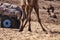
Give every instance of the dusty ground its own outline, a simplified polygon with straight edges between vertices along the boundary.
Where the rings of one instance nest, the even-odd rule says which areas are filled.
[[[32,22],[32,26],[31,24],[32,28],[32,32],[28,32],[27,29],[27,25],[25,28],[23,32],[18,32],[18,29],[12,29],[0,28],[0,40],[60,40],[60,34],[59,33],[55,33],[51,34],[52,33],[46,34],[44,33],[41,28],[37,22]],[[49,27],[49,29],[55,31],[53,30],[58,31],[60,30],[59,26],[60,26],[60,25],[53,25],[54,24],[47,25],[46,23],[47,27]]]
[[[43,31],[42,30],[38,22],[37,23],[37,18],[35,12],[33,11],[31,16],[32,16],[31,26],[32,30],[32,32],[29,32],[28,29],[28,23],[26,26],[23,32],[19,32],[18,30],[20,29],[12,29],[4,28],[0,28],[0,40],[60,40],[60,13],[59,9],[60,7],[60,3],[59,5],[60,2],[51,2],[47,1],[48,2],[42,1],[40,2],[39,0],[39,4],[41,9],[39,10],[40,12],[39,13],[41,14],[39,14],[43,24],[45,25],[43,26],[49,28],[46,30],[50,30],[54,32],[56,33],[50,33],[47,34]],[[44,7],[42,6],[47,7],[50,3],[54,5],[55,8],[58,8],[55,10],[56,16],[57,14],[57,19],[53,19],[49,17],[47,12],[41,8]],[[4,0],[6,1],[1,1],[3,2],[10,1],[8,0]],[[15,2],[16,4],[20,4],[17,2],[17,3]],[[11,3],[13,2],[8,2]],[[12,3],[14,4],[14,2]],[[44,2],[44,3],[43,4],[43,2]],[[41,4],[40,5],[40,3],[41,3]],[[34,19],[33,20],[33,18],[34,18]],[[55,32],[55,31],[56,31],[57,32]]]

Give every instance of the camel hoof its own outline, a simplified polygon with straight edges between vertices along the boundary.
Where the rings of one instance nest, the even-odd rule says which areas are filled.
[[[32,32],[31,28],[30,30],[29,28],[28,31]]]

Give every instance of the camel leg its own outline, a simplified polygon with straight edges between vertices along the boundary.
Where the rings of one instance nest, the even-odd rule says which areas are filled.
[[[25,26],[29,20],[29,24],[28,31],[32,32],[31,31],[31,13],[32,9],[29,5],[26,10],[27,12],[27,19],[23,27],[25,27]]]
[[[23,12],[24,14],[22,15],[25,16],[25,17],[23,17],[21,24],[21,28],[20,28],[19,32],[23,31],[24,27],[23,25],[24,23],[25,18],[26,19],[26,14],[25,9],[25,5],[22,5]]]
[[[34,6],[34,8],[36,12],[39,24],[41,25],[41,27],[44,32],[47,32],[45,28],[43,26],[41,22],[41,19],[39,17],[39,8],[36,6]]]
[[[28,31],[32,32],[31,31],[31,14],[30,12],[28,18],[29,24]]]
[[[29,6],[29,10],[27,11],[28,15],[29,24],[28,31],[32,32],[31,27],[31,13],[33,9],[34,8]]]
[[[27,17],[25,22],[25,24],[23,19],[22,21],[22,25],[19,31],[21,32],[21,30],[22,32],[24,28],[28,21],[28,19],[29,13],[28,15],[29,11],[29,9],[28,5],[26,9],[27,13]],[[25,13],[25,8],[23,6],[23,10]],[[24,22],[24,26],[23,24]]]

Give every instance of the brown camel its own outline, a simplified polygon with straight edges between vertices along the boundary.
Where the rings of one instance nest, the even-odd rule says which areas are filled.
[[[39,24],[40,24],[43,31],[46,32],[47,32],[45,28],[43,26],[41,22],[41,19],[39,17],[39,11],[38,0],[27,0],[28,4],[27,5],[26,12],[27,10],[27,19],[24,25],[22,25],[19,31],[21,31],[19,32],[23,31],[24,28],[28,21],[29,23],[28,31],[32,32],[30,31],[32,31],[31,28],[31,13],[34,7],[38,20]]]

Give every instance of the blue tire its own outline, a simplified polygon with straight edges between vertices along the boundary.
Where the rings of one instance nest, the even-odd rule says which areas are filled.
[[[6,19],[3,21],[3,25],[6,29],[7,28],[11,27],[12,24],[10,23],[12,23],[10,19]]]
[[[12,19],[8,18],[9,17],[4,17],[3,19],[2,17],[1,23],[1,27],[6,28],[10,28],[13,24],[13,23]]]
[[[19,29],[20,27],[20,21],[16,19],[11,17],[12,18],[5,16],[1,19],[1,27],[4,28],[14,28]]]

